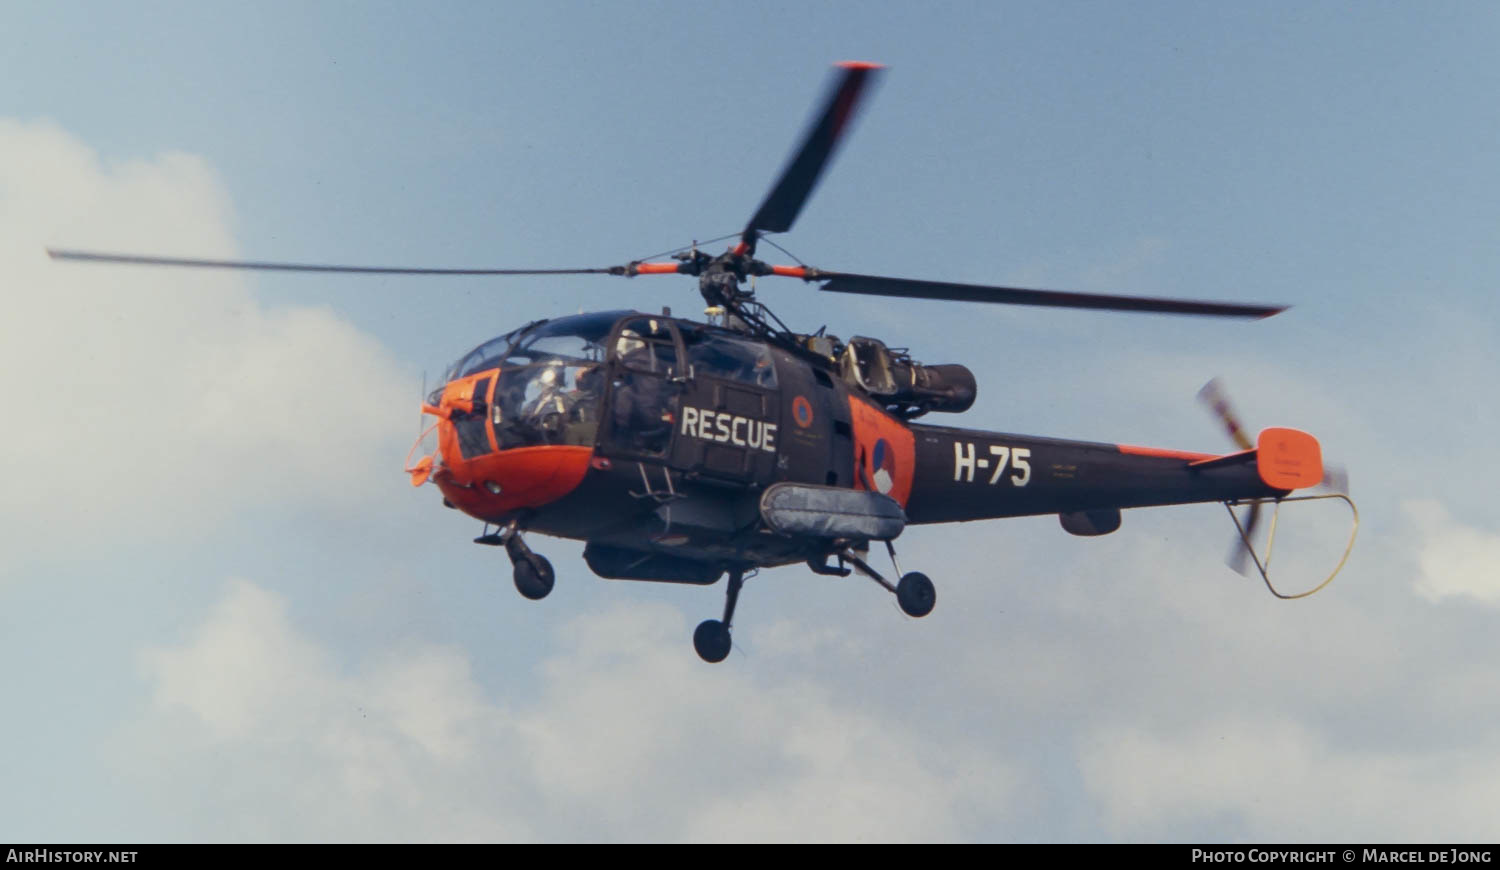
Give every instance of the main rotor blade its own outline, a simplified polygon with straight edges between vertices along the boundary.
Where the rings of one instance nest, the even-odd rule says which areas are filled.
[[[374,274],[438,275],[540,275],[563,274],[627,274],[625,267],[569,269],[469,269],[376,267],[182,258],[129,255],[57,249],[47,249],[51,259],[136,265],[302,272]]]
[[[861,62],[841,62],[842,75],[837,79],[821,112],[809,129],[803,141],[745,229],[741,243],[753,246],[755,236],[762,232],[784,232],[791,227],[812,191],[856,112],[861,95],[871,80],[883,67],[877,64]]]
[[[805,281],[825,281],[820,289],[828,291],[898,297],[1105,310],[1251,318],[1265,318],[1286,310],[1287,306],[1262,305],[1027,289],[894,278],[827,271],[809,268],[805,272]]]

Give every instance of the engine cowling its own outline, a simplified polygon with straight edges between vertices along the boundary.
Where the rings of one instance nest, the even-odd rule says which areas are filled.
[[[841,371],[845,379],[886,404],[888,408],[910,418],[931,411],[956,413],[968,410],[977,397],[977,381],[969,368],[959,364],[925,365],[915,361],[905,351],[892,351],[876,338],[854,337],[849,341],[840,360]]]

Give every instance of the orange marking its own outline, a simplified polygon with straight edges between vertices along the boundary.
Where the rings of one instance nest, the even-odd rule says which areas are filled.
[[[424,455],[414,466],[411,462],[411,457],[430,433],[439,426],[440,422],[435,422],[422,432],[409,450],[406,459],[405,470],[411,477],[413,487],[419,487],[430,478],[434,465],[435,455]],[[431,407],[424,404],[424,409]],[[438,415],[445,418],[447,415]]]
[[[731,254],[737,256],[741,256],[750,252],[750,245],[744,241],[740,241],[735,247],[731,249]]]
[[[593,451],[591,447],[562,445],[516,448],[482,456],[445,467],[432,476],[446,497],[461,510],[479,519],[494,519],[517,509],[544,505],[560,499],[577,487],[589,470]],[[498,484],[500,493],[492,493],[486,483]]]
[[[486,409],[493,408],[494,395],[499,386],[500,379],[499,374],[501,370],[497,369],[492,372],[486,395],[482,397],[475,397],[483,399]],[[493,423],[492,413],[487,410],[485,424],[485,431],[491,450],[497,451],[501,449]]]
[[[1271,427],[1259,433],[1257,444],[1257,466],[1261,478],[1268,486],[1289,490],[1314,486],[1323,481],[1323,471],[1320,446],[1316,438],[1307,432],[1289,428]]]
[[[1240,461],[1247,461],[1255,456],[1256,451],[1252,448],[1238,452],[1191,462],[1189,466],[1195,468],[1214,467]]]
[[[859,61],[841,61],[834,64],[838,67],[848,69],[867,69],[871,70],[878,69],[884,69],[885,65],[880,63]]]
[[[915,438],[907,427],[868,401],[851,395],[849,401],[855,445],[855,477],[854,488],[862,490],[879,489],[874,477],[879,469],[873,467],[876,447],[880,440],[884,440],[891,453],[891,488],[884,492],[904,507],[911,493],[915,467]]]
[[[463,462],[458,441],[457,430],[450,421],[452,410],[457,409],[472,414],[474,399],[487,400],[487,396],[474,396],[475,389],[480,379],[491,378],[491,389],[498,376],[498,369],[491,369],[451,381],[444,388],[439,405],[440,409],[448,412],[440,422],[438,428],[439,451],[446,465],[451,466]]]
[[[434,461],[432,456],[423,456],[415,465],[407,469],[408,472],[411,476],[411,483],[413,487],[419,487],[425,483],[430,478],[433,468]]]
[[[788,266],[774,265],[771,268],[774,275],[806,279],[806,267],[798,266]]]
[[[1130,445],[1121,444],[1116,446],[1121,453],[1127,454],[1186,460],[1190,462],[1206,460],[1217,458],[1217,454],[1212,454]]]
[[[633,268],[634,274],[674,274],[678,272],[679,263],[657,262],[645,262],[635,264]]]
[[[794,399],[792,405],[794,423],[800,428],[806,429],[810,427],[814,421],[814,413],[810,402],[804,395],[797,395]]]

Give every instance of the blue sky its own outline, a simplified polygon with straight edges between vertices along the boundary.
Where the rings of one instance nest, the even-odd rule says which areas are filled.
[[[1500,509],[1493,500],[1500,250],[1499,12],[1487,4],[567,4],[95,4],[12,4],[0,70],[0,388],[12,413],[0,475],[0,698],[0,840],[1154,840],[1495,839],[1500,662],[1491,626],[1500,602]],[[536,267],[609,265],[739,229],[782,165],[838,59],[889,65],[846,147],[783,244],[809,264],[857,272],[1079,290],[1291,303],[1289,313],[1255,324],[824,296],[797,282],[762,283],[761,294],[794,327],[878,336],[930,363],[963,362],[979,374],[980,400],[956,425],[1212,451],[1226,440],[1192,394],[1221,375],[1248,424],[1305,427],[1348,469],[1365,524],[1346,574],[1312,600],[1281,603],[1222,565],[1231,529],[1217,506],[1136,511],[1107,539],[1071,539],[1049,518],[911,530],[899,542],[903,565],[933,576],[940,600],[930,618],[908,621],[875,586],[776,569],[749,582],[736,621],[736,653],[712,669],[691,653],[690,627],[721,607],[722,591],[598,581],[568,542],[534,540],[559,569],[557,592],[538,605],[516,596],[503,557],[469,543],[475,527],[400,475],[422,379],[479,341],[537,317],[624,306],[697,310],[687,279],[412,279],[203,274],[53,265],[40,254],[46,244],[165,254],[401,265]],[[1285,559],[1291,586],[1336,558],[1339,517],[1309,509]]]

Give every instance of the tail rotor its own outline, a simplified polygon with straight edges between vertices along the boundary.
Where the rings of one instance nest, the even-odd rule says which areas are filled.
[[[1215,377],[1205,384],[1198,393],[1198,397],[1222,423],[1230,437],[1241,450],[1250,450],[1254,447],[1237,415],[1231,406],[1219,380]],[[1253,501],[1248,508],[1248,512],[1243,528],[1243,535],[1236,540],[1226,560],[1226,564],[1242,576],[1248,574],[1248,565],[1250,554],[1250,542],[1254,540],[1254,535],[1261,516],[1261,504]]]

